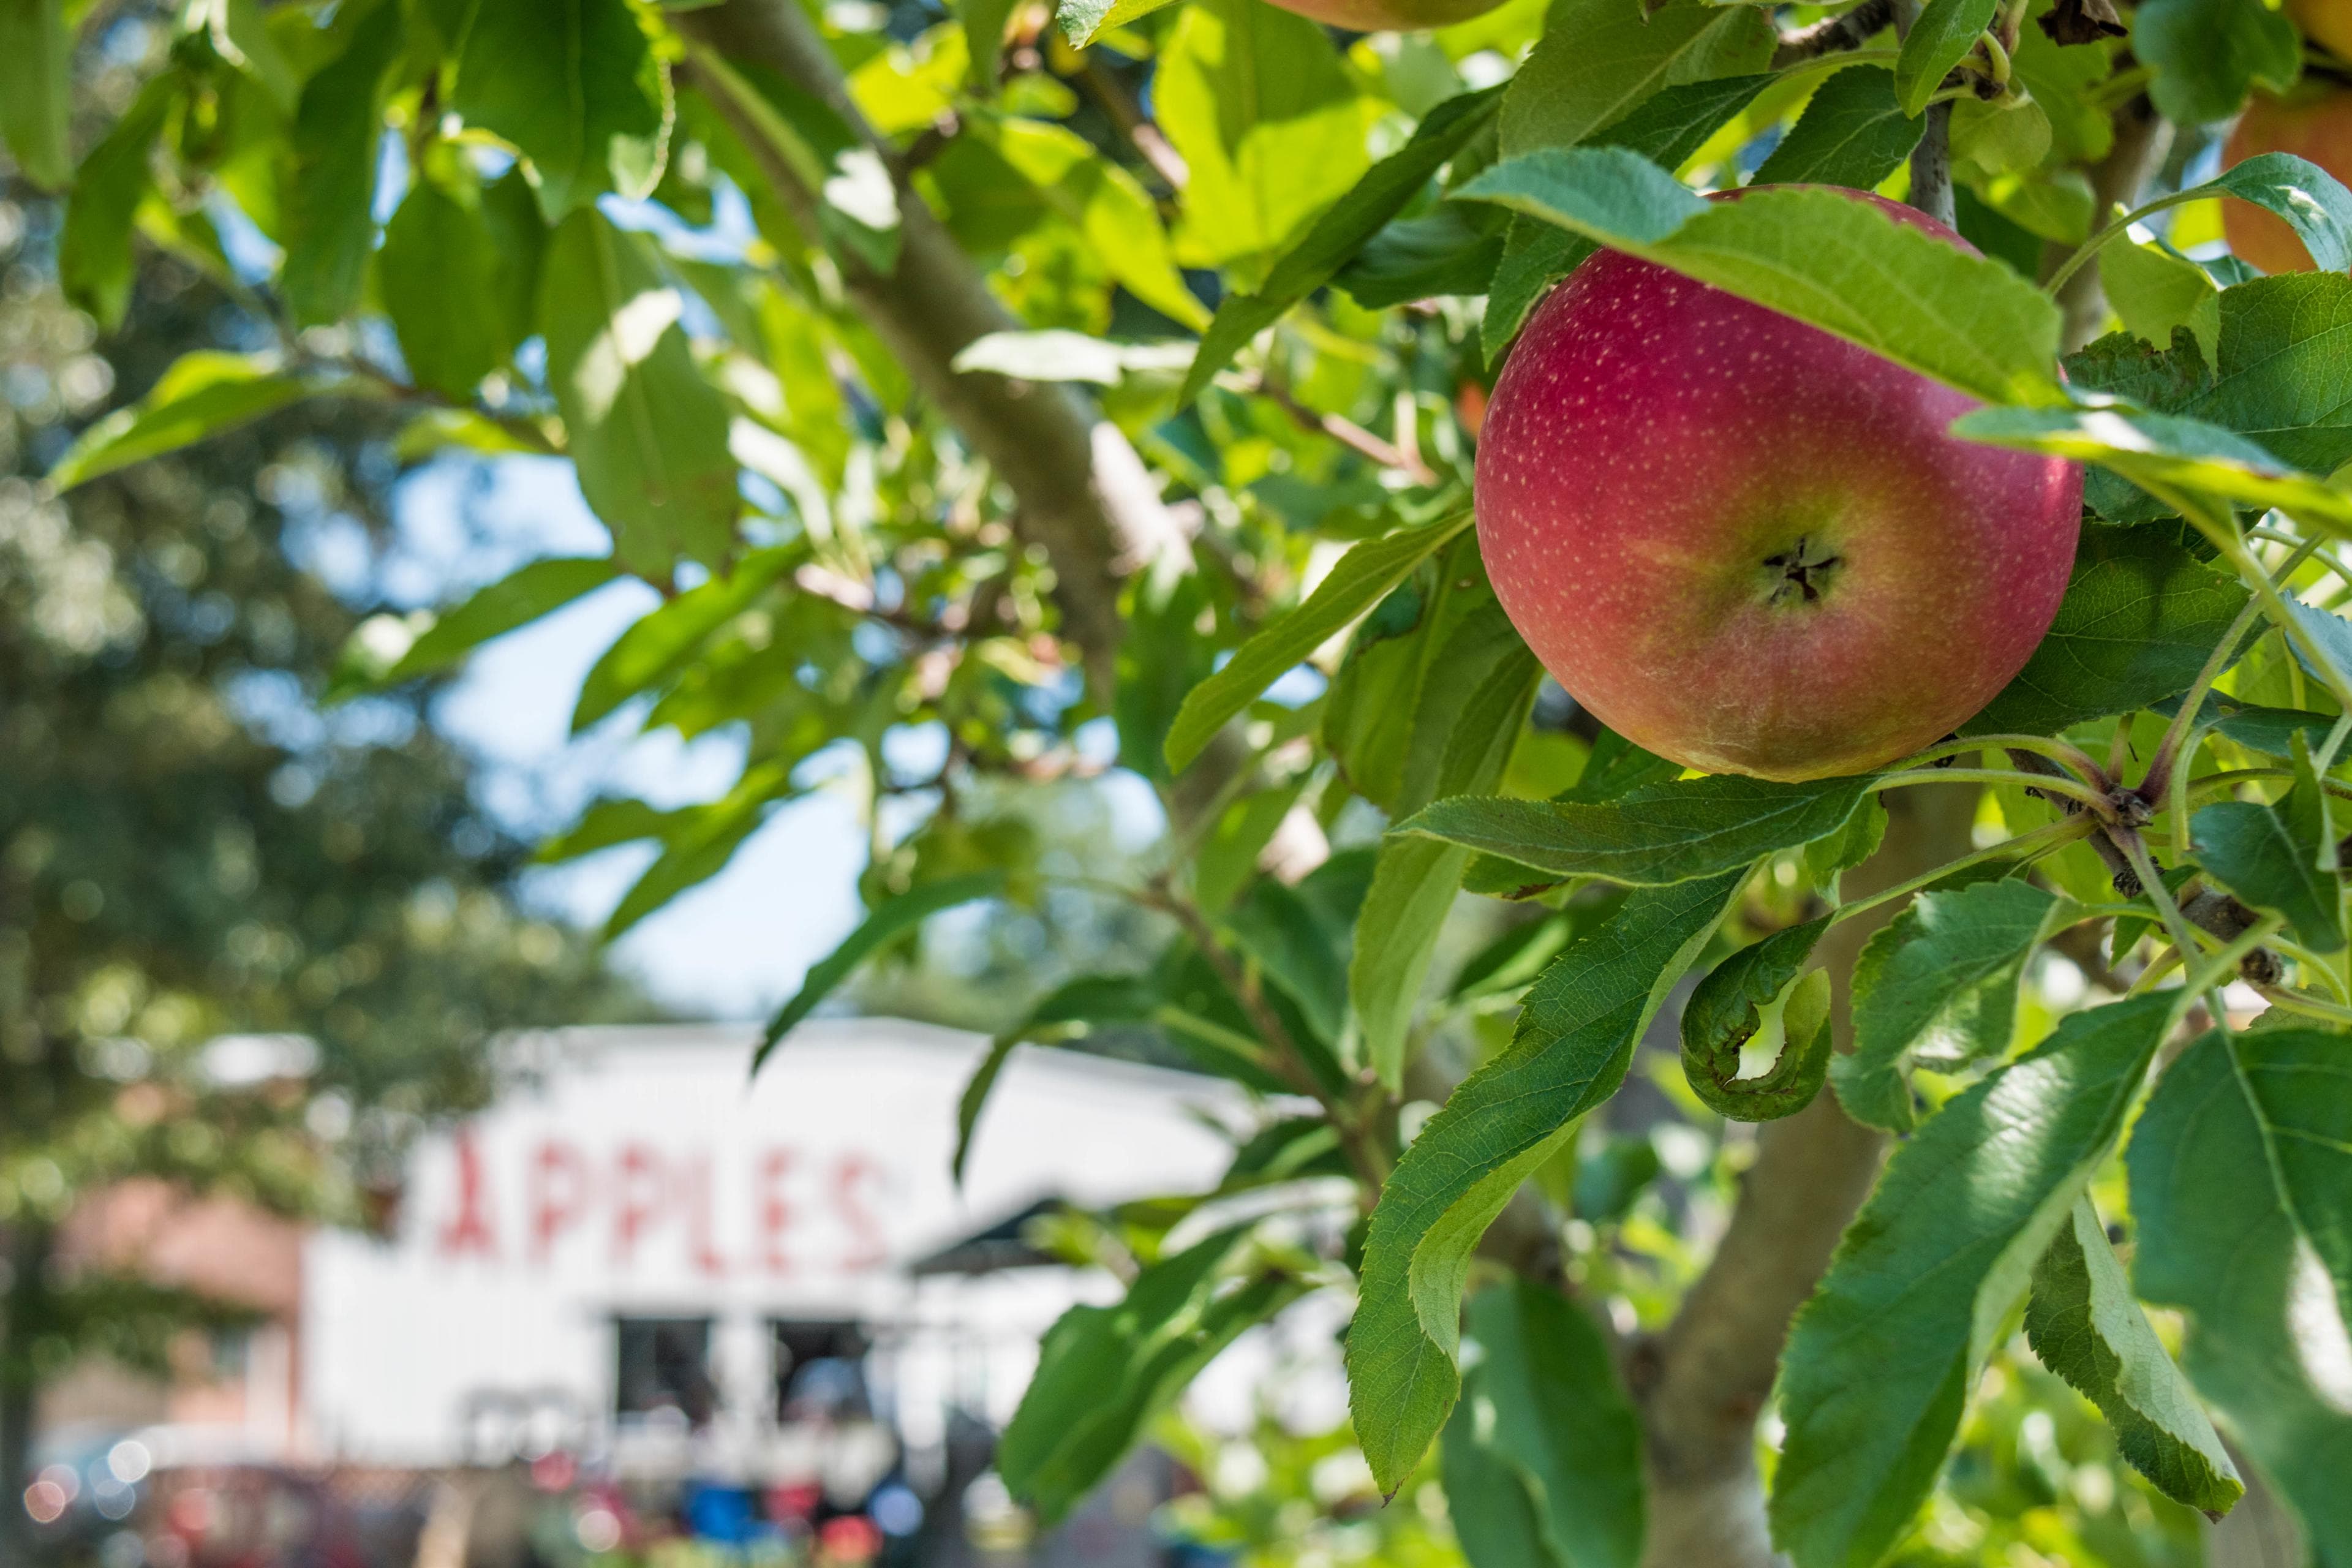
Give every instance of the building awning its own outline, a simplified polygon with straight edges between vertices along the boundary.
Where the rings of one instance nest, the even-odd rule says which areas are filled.
[[[1066,1266],[1066,1259],[1040,1249],[1025,1238],[1031,1221],[1066,1212],[1070,1205],[1062,1197],[1051,1196],[1039,1200],[982,1229],[908,1263],[906,1272],[916,1277],[959,1274],[977,1275],[1020,1268]]]

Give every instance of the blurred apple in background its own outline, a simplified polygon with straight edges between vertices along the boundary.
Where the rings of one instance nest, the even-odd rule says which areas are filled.
[[[2279,151],[2306,159],[2342,182],[2352,184],[2352,86],[2312,75],[2284,99],[2257,93],[2225,143],[2225,166],[2263,153]],[[2309,270],[2315,266],[2300,239],[2282,218],[2250,203],[2226,199],[2222,205],[2224,231],[2232,253],[2267,273]],[[2326,5],[2338,30],[2352,35],[2352,3]],[[2297,11],[2319,12],[2323,6],[2309,3]]]

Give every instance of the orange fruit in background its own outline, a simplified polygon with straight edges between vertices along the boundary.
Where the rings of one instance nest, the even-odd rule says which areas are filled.
[[[2352,184],[2352,87],[2312,79],[2284,100],[2257,93],[2225,144],[2224,160],[2228,166],[2264,153],[2282,152],[2305,158],[2342,182]],[[2299,238],[2283,219],[2249,203],[2227,198],[2222,203],[2223,229],[2233,254],[2267,273],[2314,269],[2314,264]],[[2301,10],[2328,13],[2347,33],[2352,33],[2352,0],[2304,0]]]
[[[2305,37],[2343,59],[2352,60],[2352,0],[2285,0],[2286,14]]]

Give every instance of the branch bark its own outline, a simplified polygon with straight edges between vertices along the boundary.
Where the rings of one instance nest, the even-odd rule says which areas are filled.
[[[1771,59],[1772,68],[1777,69],[1826,54],[1858,48],[1894,20],[1895,0],[1867,0],[1845,13],[1783,36]]]
[[[676,13],[676,22],[688,36],[729,62],[761,67],[828,104],[882,155],[899,186],[900,243],[895,270],[881,273],[851,258],[839,258],[845,289],[914,383],[1012,489],[1017,502],[1016,531],[1053,561],[1065,634],[1082,649],[1094,688],[1108,694],[1122,628],[1117,607],[1120,580],[1137,567],[1188,545],[1140,459],[1122,433],[1068,387],[951,368],[956,353],[980,336],[1022,327],[907,181],[890,150],[858,112],[840,68],[797,0],[729,0],[720,5]],[[706,72],[698,82],[741,138],[805,234],[815,235],[820,200],[761,134],[744,107]]]
[[[1729,1226],[1713,1259],[1668,1329],[1630,1351],[1627,1376],[1643,1420],[1649,1504],[1643,1568],[1767,1568],[1780,1561],[1771,1550],[1754,1456],[1756,1418],[1769,1396],[1790,1321],[1825,1269],[1839,1237],[1877,1175],[1882,1136],[1850,1121],[1826,1089],[1805,1112],[1765,1125]],[[1916,876],[1969,850],[1978,787],[1935,785],[1888,794],[1889,829],[1879,853],[1846,876],[1848,896],[1863,896]],[[1904,907],[1899,900],[1832,929],[1816,952],[1833,984],[1832,1026],[1840,1050],[1853,1047],[1849,978],[1864,942]]]

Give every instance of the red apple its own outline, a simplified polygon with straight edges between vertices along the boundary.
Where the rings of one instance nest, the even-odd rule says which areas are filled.
[[[1280,8],[1333,26],[1358,32],[1406,31],[1446,26],[1496,8],[1503,0],[1271,0]]]
[[[2314,77],[2284,99],[2256,93],[2224,146],[2225,167],[2263,153],[2282,152],[2305,158],[2342,182],[2352,178],[2352,89]],[[2221,204],[2224,232],[2232,253],[2267,273],[2312,270],[2315,266],[2300,239],[2284,219],[2250,203],[2228,199]]]
[[[1477,451],[1474,498],[1484,559],[1504,609],[1547,668],[1579,702],[1628,740],[1691,767],[1790,781],[1847,775],[1878,767],[1949,734],[2016,675],[2048,628],[2065,588],[2078,536],[2083,475],[2074,464],[1967,443],[1946,433],[1977,401],[1802,322],[1618,252],[1601,252],[1580,267],[1535,312],[1496,385]],[[1953,231],[1906,205],[1850,192],[1955,246],[1969,248]]]

